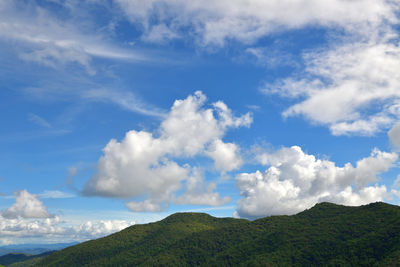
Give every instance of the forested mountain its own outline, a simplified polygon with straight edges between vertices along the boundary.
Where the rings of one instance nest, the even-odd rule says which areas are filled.
[[[21,253],[11,253],[1,256],[0,257],[0,267],[4,265],[7,266],[16,266],[14,267],[21,266],[30,266],[34,263],[38,261],[42,258],[47,256],[54,252],[55,251],[47,251],[45,252],[40,254],[32,255]]]
[[[150,266],[154,265],[189,266],[320,266],[400,266],[400,207],[379,202],[359,207],[350,207],[326,203],[318,204],[312,208],[292,216],[273,216],[251,221],[243,219],[217,218],[201,213],[177,213],[155,223],[131,226],[119,232],[103,238],[82,243],[54,253],[40,261],[36,266]]]
[[[33,255],[41,254],[45,252],[57,250],[60,250],[67,247],[78,244],[78,242],[74,242],[70,243],[63,243],[41,244],[24,244],[12,245],[0,246],[0,256],[1,256],[12,253],[16,254],[20,253],[24,254]]]

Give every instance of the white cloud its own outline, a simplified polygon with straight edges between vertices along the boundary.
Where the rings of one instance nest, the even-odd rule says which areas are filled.
[[[213,181],[205,185],[204,176],[199,169],[193,168],[192,174],[185,182],[185,190],[183,194],[177,197],[174,197],[173,202],[179,204],[205,205],[214,206],[220,206],[225,204],[232,199],[228,196],[221,198],[218,192],[215,193],[216,185]]]
[[[198,168],[191,168],[191,174],[183,182],[182,189],[183,193],[178,196],[174,194],[169,198],[158,198],[147,199],[143,201],[130,201],[126,203],[126,207],[132,211],[137,212],[159,212],[165,210],[168,206],[170,202],[180,205],[197,205],[220,206],[232,200],[229,196],[221,197],[219,193],[215,192],[216,188],[216,184],[213,182],[206,184],[204,180],[204,176]]]
[[[223,172],[227,171],[231,171],[237,169],[241,166],[243,162],[240,156],[239,152],[239,148],[236,144],[232,143],[225,143],[220,140],[215,140],[210,146],[206,154],[214,160],[216,170]]]
[[[38,200],[37,196],[31,194],[25,190],[17,191],[14,194],[16,202],[9,208],[0,214],[3,217],[12,219],[21,217],[24,218],[48,218],[53,217],[46,209],[42,202]]]
[[[246,43],[254,42],[259,38],[275,32],[315,25],[325,27],[340,27],[348,31],[362,31],[366,28],[377,27],[381,24],[388,21],[392,23],[397,21],[395,12],[398,5],[397,1],[374,0],[357,0],[353,1],[331,0],[327,1],[309,0],[300,0],[296,1],[288,0],[275,1],[249,0],[196,0],[192,1],[180,0],[152,0],[148,1],[128,0],[116,0],[123,11],[132,22],[142,25],[145,35],[152,31],[152,23],[155,21],[170,28],[172,32],[190,30],[189,36],[194,36],[201,44],[223,46],[228,39],[233,39]]]
[[[122,230],[134,224],[134,222],[128,222],[124,220],[101,220],[99,221],[88,221],[81,224],[77,226],[73,226],[67,230],[72,231],[74,237],[75,235],[80,240],[91,239],[100,237],[114,233]]]
[[[11,207],[0,213],[0,235],[2,238],[1,243],[3,243],[3,239],[9,242],[19,242],[29,240],[42,243],[43,241],[52,242],[79,241],[83,241],[104,236],[121,230],[135,223],[124,220],[91,220],[72,224],[60,219],[59,216],[51,215],[41,201],[34,195],[25,190],[21,190],[14,193],[16,201]],[[45,193],[38,195],[43,198],[54,198],[67,197],[64,193],[57,191],[45,191]]]
[[[12,219],[5,217],[0,217],[0,235],[6,237],[13,237],[13,239],[21,237],[39,237],[43,238],[43,236],[58,235],[65,234],[67,230],[58,225],[60,221],[59,217],[49,218],[38,220],[23,218],[21,217]]]
[[[129,131],[121,142],[112,139],[104,149],[104,155],[98,162],[97,172],[86,184],[84,193],[90,195],[99,195],[113,197],[146,197],[148,201],[140,202],[133,201],[126,205],[134,210],[143,210],[147,208],[151,211],[158,210],[161,204],[167,205],[169,200],[177,197],[177,193],[185,183],[187,187],[180,200],[184,198],[192,204],[202,204],[206,202],[212,205],[218,205],[226,202],[226,198],[221,200],[218,194],[214,193],[202,180],[197,169],[187,164],[180,165],[174,159],[190,159],[197,156],[208,156],[212,158],[216,158],[216,153],[224,157],[215,161],[216,169],[224,172],[239,167],[241,161],[237,154],[237,146],[230,143],[225,144],[221,139],[228,128],[234,128],[242,126],[247,126],[253,121],[249,113],[239,117],[235,117],[227,106],[221,102],[217,102],[209,108],[204,107],[206,98],[201,92],[197,92],[183,100],[176,100],[169,113],[161,124],[156,135],[145,131]],[[205,202],[205,196],[209,196],[209,200]],[[227,159],[233,161],[228,164]]]
[[[88,221],[75,225],[71,225],[62,220],[57,216],[52,218],[40,219],[34,219],[20,218],[11,219],[0,216],[0,235],[2,238],[6,238],[11,242],[19,242],[29,240],[32,242],[60,242],[85,241],[90,239],[102,237],[122,230],[127,227],[135,223],[122,220],[106,220]]]
[[[273,93],[286,97],[297,98],[298,102],[283,112],[284,117],[302,115],[315,123],[327,125],[334,135],[354,134],[371,135],[384,129],[390,128],[400,117],[400,77],[398,73],[400,66],[400,47],[396,41],[398,37],[390,29],[386,29],[381,33],[372,36],[360,42],[345,42],[322,51],[305,54],[304,58],[306,66],[305,71],[300,77],[294,76],[273,84],[267,84],[263,91],[268,94]]]
[[[133,92],[109,89],[105,88],[98,88],[94,89],[91,89],[79,92],[80,97],[86,100],[94,101],[99,102],[109,102],[117,105],[126,110],[150,116],[161,117],[159,118],[165,117],[165,114],[160,110],[142,102]]]
[[[111,85],[107,87],[103,84],[94,83],[86,78],[82,78],[77,80],[71,76],[62,80],[61,85],[60,84],[55,87],[53,83],[46,84],[42,87],[29,87],[24,89],[24,93],[28,95],[30,98],[41,101],[78,101],[78,103],[82,102],[85,104],[93,102],[96,103],[98,102],[117,105],[119,107],[127,111],[135,112],[140,114],[162,118],[165,117],[165,112],[162,110],[144,101],[133,92],[128,90],[118,89]],[[81,112],[83,111],[83,108],[75,108],[67,111],[61,118],[64,121],[70,121]]]
[[[92,57],[100,57],[120,60],[137,61],[146,61],[150,59],[145,56],[143,52],[139,52],[123,49],[109,42],[106,36],[103,36],[98,29],[94,29],[87,20],[84,22],[75,18],[74,10],[69,10],[71,17],[69,20],[54,16],[52,12],[39,5],[33,3],[25,4],[18,3],[18,1],[2,1],[0,8],[0,41],[11,44],[18,52],[21,59],[29,61],[34,61],[47,66],[55,67],[69,63],[76,63],[84,67],[89,74],[95,74],[95,70],[91,65],[91,61]]]
[[[397,122],[390,130],[388,133],[390,141],[395,147],[400,147],[400,122]]]
[[[270,68],[274,68],[278,66],[287,66],[294,67],[300,64],[294,60],[290,54],[281,50],[278,43],[274,45],[275,47],[252,47],[245,50],[246,54],[250,55],[255,58],[257,64],[263,66]]]
[[[162,156],[167,152],[166,148],[160,140],[153,137],[151,133],[143,132],[130,131],[125,136],[124,140],[120,143],[115,140],[111,140],[104,149],[104,155],[98,162],[97,172],[88,182],[85,187],[85,193],[114,197],[131,197],[138,196],[146,192],[150,192],[156,195],[166,195],[180,188],[180,182],[187,177],[189,170],[180,166],[176,163],[167,159],[160,161]]]
[[[147,199],[147,200],[141,202],[135,201],[131,201],[126,203],[126,207],[133,211],[138,212],[158,212],[163,210],[164,208],[158,203],[154,203],[150,200]]]
[[[243,198],[238,201],[238,214],[243,217],[257,217],[281,214],[294,214],[312,206],[319,202],[326,201],[348,205],[359,205],[382,200],[390,195],[385,185],[371,184],[379,182],[378,174],[388,170],[399,157],[396,153],[382,152],[376,149],[369,156],[358,161],[355,167],[348,163],[341,167],[337,166],[333,161],[316,159],[315,156],[304,153],[298,145],[288,148],[284,148],[271,154],[267,153],[259,155],[258,160],[263,164],[269,166],[264,173],[257,171],[253,173],[241,173],[236,178],[237,186]]]
[[[66,65],[65,64],[73,62],[81,64],[85,68],[88,73],[92,75],[96,74],[96,71],[92,68],[90,64],[91,58],[89,54],[85,51],[81,49],[65,47],[60,47],[47,41],[45,45],[41,45],[32,51],[26,52],[21,52],[19,56],[22,59],[26,61],[30,61],[39,63],[43,65],[55,68],[60,64]]]

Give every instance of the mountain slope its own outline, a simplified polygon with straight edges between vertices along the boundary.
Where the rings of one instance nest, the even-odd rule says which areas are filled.
[[[74,242],[70,243],[66,243],[44,244],[22,244],[12,245],[0,246],[0,256],[1,256],[12,253],[21,253],[25,254],[34,255],[41,254],[48,251],[60,250],[67,247],[78,244],[78,242]]]
[[[348,266],[363,265],[370,266],[389,265],[396,266],[400,261],[400,207],[382,203],[376,203],[359,207],[348,207],[326,203],[321,203],[308,210],[292,216],[274,216],[251,221],[228,218],[216,218],[200,213],[177,213],[159,222],[143,225],[135,225],[115,234],[96,240],[90,241],[56,252],[39,262],[36,266],[127,266],[140,265],[145,266],[154,265],[187,266],[199,265],[208,266],[230,266],[234,265],[267,266],[295,265],[302,266]]]
[[[48,251],[41,254],[33,255],[29,255],[22,253],[11,253],[1,256],[0,257],[0,264],[3,265],[9,266],[15,263],[28,261],[29,260],[41,258],[45,257],[49,255],[55,251]]]

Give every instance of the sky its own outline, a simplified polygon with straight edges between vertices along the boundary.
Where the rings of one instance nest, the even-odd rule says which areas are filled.
[[[399,205],[400,195],[400,171],[399,167],[400,137],[400,3],[396,0],[192,0],[42,0],[0,0],[0,245],[27,243],[51,243],[88,240],[109,234],[131,225],[156,221],[176,212],[205,212],[215,216],[253,219],[272,215],[295,214],[325,201],[346,205],[362,205],[378,201]]]

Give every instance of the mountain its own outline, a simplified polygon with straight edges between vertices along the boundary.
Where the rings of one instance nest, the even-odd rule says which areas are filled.
[[[12,253],[17,254],[21,253],[24,254],[35,255],[43,253],[49,251],[60,250],[64,248],[78,244],[78,242],[73,242],[71,243],[65,243],[43,244],[17,244],[4,246],[0,246],[0,256],[1,256]]]
[[[318,266],[400,266],[400,207],[379,202],[359,207],[349,207],[327,203],[318,204],[312,208],[292,216],[272,216],[253,221],[229,218],[215,218],[209,215],[200,213],[177,213],[155,223],[131,226],[119,232],[103,238],[82,243],[54,253],[38,262],[35,266],[152,266],[156,265],[175,266]]]
[[[25,266],[24,264],[20,265],[17,263],[24,262],[34,262],[31,260],[39,260],[39,259],[47,256],[54,252],[55,251],[48,251],[41,254],[33,255],[29,255],[21,253],[11,253],[1,256],[0,257],[0,266],[4,265],[7,266]]]

